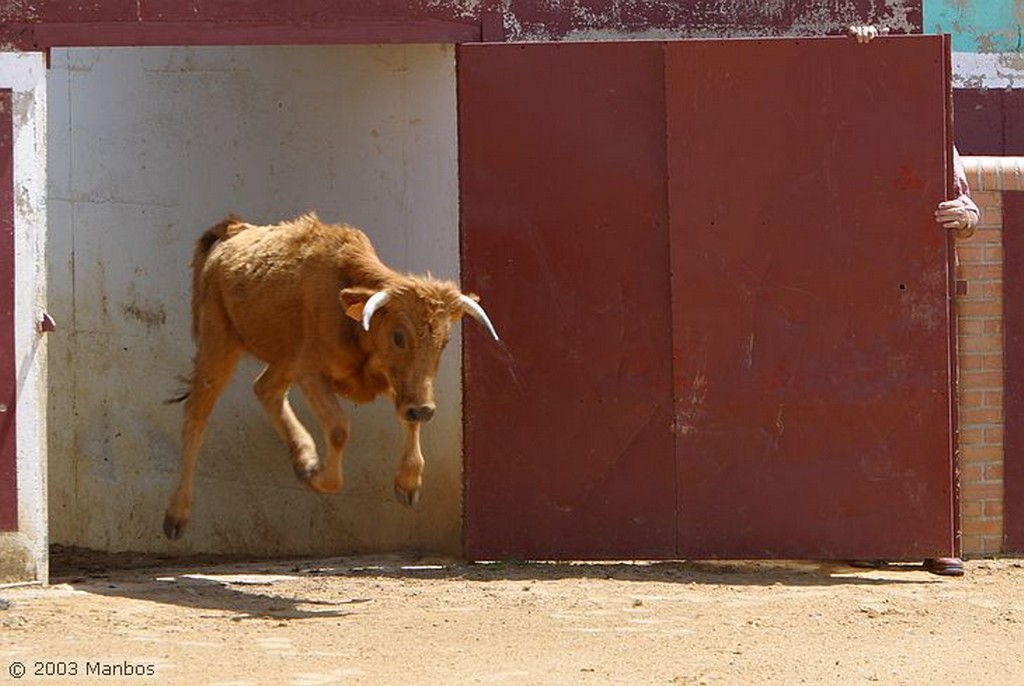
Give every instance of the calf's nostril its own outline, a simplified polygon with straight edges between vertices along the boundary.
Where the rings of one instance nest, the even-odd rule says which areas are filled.
[[[430,406],[424,405],[425,406],[411,407],[406,410],[405,417],[407,421],[414,422],[425,422],[430,420],[434,413],[434,408]]]

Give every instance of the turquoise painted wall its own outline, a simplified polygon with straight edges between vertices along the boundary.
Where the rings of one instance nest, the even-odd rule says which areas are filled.
[[[1021,52],[1024,48],[1024,0],[923,0],[923,33],[950,33],[952,37],[952,47],[955,52],[991,53],[996,52]]]

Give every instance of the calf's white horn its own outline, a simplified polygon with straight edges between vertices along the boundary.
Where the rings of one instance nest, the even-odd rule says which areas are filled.
[[[494,327],[484,309],[475,301],[464,294],[460,294],[459,301],[464,310],[482,324],[488,331],[495,341],[500,341],[499,337]]]
[[[390,297],[390,293],[386,291],[378,291],[368,298],[364,306],[362,314],[362,323],[366,331],[370,331],[370,323],[373,316],[377,309],[384,305]]]

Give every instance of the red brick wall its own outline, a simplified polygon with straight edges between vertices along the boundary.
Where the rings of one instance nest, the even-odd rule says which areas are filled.
[[[961,516],[963,553],[968,556],[987,555],[1001,552],[1003,539],[1004,393],[1002,194],[997,191],[974,192],[974,197],[982,211],[982,221],[972,238],[959,240],[957,245],[958,265],[956,279],[966,282],[967,291],[957,297],[959,361],[959,429]]]

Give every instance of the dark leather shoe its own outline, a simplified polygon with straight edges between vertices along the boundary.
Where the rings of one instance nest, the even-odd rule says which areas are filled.
[[[922,567],[925,570],[933,574],[944,576],[959,577],[964,575],[964,566],[961,558],[942,557],[944,558],[931,558],[924,560]]]

